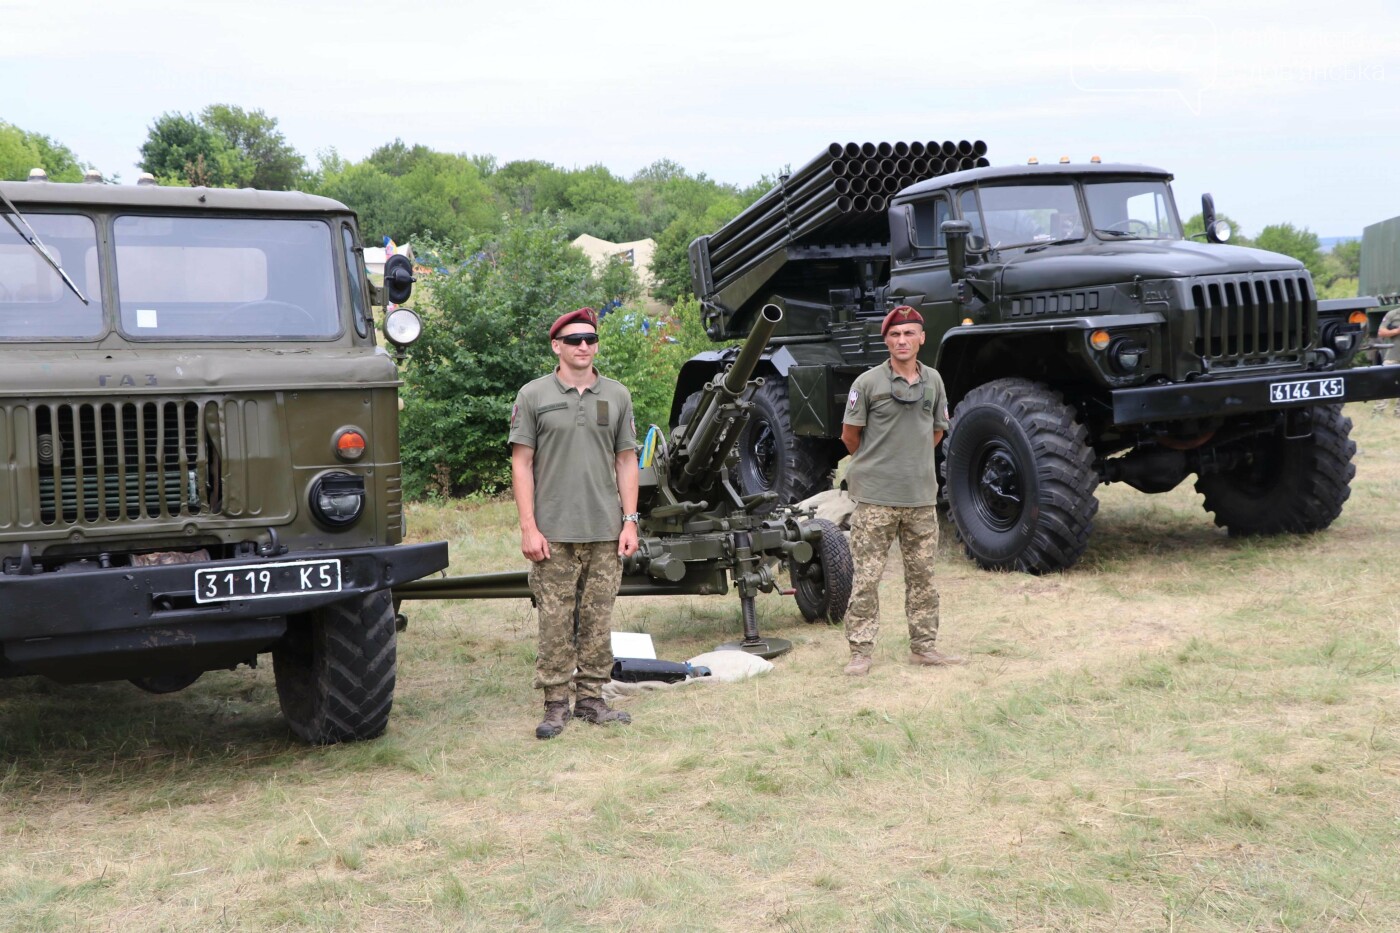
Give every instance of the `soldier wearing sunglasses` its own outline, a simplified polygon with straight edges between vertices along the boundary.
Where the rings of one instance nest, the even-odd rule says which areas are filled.
[[[544,691],[545,715],[535,732],[538,739],[557,737],[571,717],[598,724],[631,722],[629,714],[608,708],[600,692],[610,677],[613,660],[610,639],[611,614],[621,579],[621,558],[637,551],[638,462],[630,392],[618,382],[600,375],[592,365],[598,349],[597,314],[589,307],[560,316],[550,328],[551,348],[560,361],[554,372],[529,383],[519,391],[511,417],[512,485],[520,523],[523,555],[532,562],[528,580],[540,614],[535,687]],[[570,711],[571,688],[577,697]]]
[[[855,558],[854,587],[844,622],[851,655],[843,673],[860,677],[869,673],[879,622],[878,588],[891,544],[898,537],[903,557],[911,664],[937,666],[966,663],[965,659],[940,653],[934,648],[939,626],[939,595],[934,583],[934,567],[938,538],[934,449],[948,428],[946,393],[939,373],[918,361],[918,351],[925,341],[923,318],[915,308],[901,304],[882,320],[881,332],[891,359],[863,373],[853,382],[843,423],[842,440],[852,457],[847,473],[847,485],[857,504],[851,518],[851,548]]]

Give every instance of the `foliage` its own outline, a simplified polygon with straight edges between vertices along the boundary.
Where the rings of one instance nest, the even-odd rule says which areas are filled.
[[[657,238],[657,244],[652,263],[652,272],[655,283],[652,293],[661,301],[675,302],[693,294],[690,271],[689,244],[697,237],[711,233],[740,212],[748,204],[734,193],[714,198],[700,213],[686,213],[676,217]]]
[[[451,271],[430,279],[430,297],[433,308],[406,372],[402,434],[406,492],[415,498],[430,492],[451,495],[497,490],[509,486],[509,453],[506,436],[512,402],[519,386],[549,371],[552,359],[546,335],[549,323],[562,312],[598,302],[598,287],[586,256],[570,246],[566,231],[556,216],[546,214],[507,222],[496,238],[471,238],[462,245],[423,243],[420,251]]]
[[[140,149],[142,170],[152,173],[162,184],[220,187],[253,187],[271,190],[287,190],[300,186],[305,179],[305,160],[286,140],[277,127],[277,120],[260,110],[246,111],[236,106],[216,104],[205,108],[198,118],[191,114],[163,113],[148,129],[147,139]]]
[[[1323,277],[1323,263],[1318,236],[1306,228],[1298,228],[1289,223],[1269,225],[1262,229],[1255,240],[1255,244],[1258,248],[1290,256],[1302,262],[1316,280]]]
[[[278,121],[260,110],[246,111],[236,106],[216,104],[206,108],[201,115],[202,124],[223,139],[232,157],[236,186],[270,190],[290,190],[299,186],[305,176],[305,159],[290,145],[277,127]]]
[[[648,426],[654,424],[666,429],[670,421],[672,399],[679,370],[688,359],[702,350],[715,349],[701,328],[698,303],[692,298],[679,303],[671,313],[652,320],[636,309],[625,308],[606,315],[600,323],[600,346],[597,364],[599,371],[622,382],[631,392],[639,441],[643,439]]]
[[[27,178],[30,170],[38,166],[45,170],[50,180],[60,182],[81,182],[85,167],[71,150],[47,136],[26,131],[0,120],[0,179],[11,180],[22,180]]]
[[[387,235],[400,242],[437,238],[460,243],[473,235],[493,232],[499,225],[498,212],[475,159],[464,155],[440,153],[421,145],[407,146],[400,139],[375,149],[365,161],[350,165],[333,153],[323,159],[316,189],[323,195],[339,200],[357,212],[366,241],[377,242]]]

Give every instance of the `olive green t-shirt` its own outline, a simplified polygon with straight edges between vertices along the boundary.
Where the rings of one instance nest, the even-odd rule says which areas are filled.
[[[1400,308],[1395,308],[1388,312],[1384,317],[1380,326],[1385,329],[1394,329],[1400,326]],[[1387,338],[1391,341],[1391,347],[1386,351],[1384,361],[1392,363],[1400,362],[1400,337]]]
[[[843,423],[863,427],[860,445],[851,459],[846,478],[853,500],[876,505],[906,507],[935,505],[937,490],[934,453],[933,432],[948,429],[946,393],[940,374],[920,362],[918,382],[911,384],[894,372],[888,360],[858,376],[849,395]],[[918,399],[905,403],[894,396],[897,388],[901,397]],[[918,385],[924,389],[918,398]]]
[[[601,376],[581,393],[560,381],[556,372],[528,383],[518,393],[511,417],[509,442],[534,448],[533,464],[535,521],[542,535],[550,542],[591,542],[617,539],[621,531],[621,507],[616,474],[615,454],[636,448],[631,395],[620,382]]]

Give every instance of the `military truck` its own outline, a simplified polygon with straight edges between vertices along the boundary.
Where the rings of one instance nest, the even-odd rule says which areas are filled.
[[[762,305],[779,305],[784,320],[758,373],[767,377],[740,451],[739,482],[746,496],[767,490],[794,501],[827,484],[843,451],[837,439],[848,392],[856,374],[887,359],[878,324],[890,307],[905,303],[921,310],[928,335],[921,357],[942,372],[952,410],[951,432],[939,450],[943,497],[968,556],[985,568],[1043,573],[1074,565],[1092,532],[1099,483],[1124,482],[1146,493],[1168,492],[1192,474],[1216,523],[1235,535],[1312,532],[1331,525],[1348,499],[1354,449],[1342,402],[1400,395],[1397,368],[1348,368],[1364,341],[1369,298],[1319,302],[1305,267],[1288,256],[1230,246],[1209,194],[1201,199],[1208,243],[1185,237],[1167,171],[1142,165],[1079,163],[967,166],[979,144],[927,143],[921,151],[955,152],[918,179],[898,175],[899,151],[913,144],[833,145],[720,230],[690,244],[692,278],[709,336],[722,342],[745,334]],[[682,369],[673,406],[674,422],[729,351],[697,355]],[[851,193],[856,179],[863,181],[864,204]],[[867,196],[874,185],[889,198]]]
[[[396,359],[377,339],[356,217],[339,202],[298,193],[49,182],[38,172],[27,182],[0,183],[0,624],[0,677],[41,675],[66,684],[124,679],[156,693],[182,689],[206,671],[251,665],[270,652],[281,706],[293,734],[310,743],[328,743],[376,736],[386,728],[395,686],[397,628],[391,588],[446,567],[446,544],[405,545],[400,476]],[[421,325],[411,311],[399,310],[386,320],[386,332],[400,347],[414,340]],[[413,271],[402,258],[385,271],[391,297],[404,301]]]
[[[1361,294],[1376,296],[1379,306],[1371,311],[1371,335],[1375,336],[1384,315],[1400,304],[1400,217],[1393,218],[1369,225],[1363,230],[1359,287]],[[1390,340],[1377,341],[1377,363],[1383,354],[1380,348],[1389,349]]]

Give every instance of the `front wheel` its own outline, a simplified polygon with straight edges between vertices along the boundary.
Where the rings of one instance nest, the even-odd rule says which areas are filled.
[[[813,519],[813,523],[822,529],[822,534],[812,561],[803,564],[790,560],[788,566],[796,603],[805,620],[812,623],[822,621],[838,624],[844,620],[853,586],[853,559],[847,538],[837,524],[825,519]]]
[[[1228,471],[1200,476],[1194,488],[1203,495],[1205,509],[1213,513],[1216,526],[1227,528],[1230,536],[1309,533],[1325,529],[1339,516],[1350,494],[1350,483],[1356,473],[1352,459],[1357,446],[1349,439],[1352,421],[1342,414],[1341,405],[1326,405],[1311,409],[1311,432],[1305,437],[1285,437],[1282,431],[1257,440],[1240,464]]]
[[[383,590],[334,604],[290,620],[287,633],[273,652],[275,678],[280,704],[293,733],[307,743],[320,745],[378,737],[386,729],[396,681],[396,629],[390,590]]]
[[[947,441],[946,480],[950,515],[968,556],[985,569],[1046,573],[1071,567],[1085,551],[1098,505],[1095,493],[1099,480],[1093,467],[1094,455],[1085,429],[1077,420],[1073,407],[1064,402],[1059,393],[1038,382],[1006,377],[972,389],[957,406]]]

